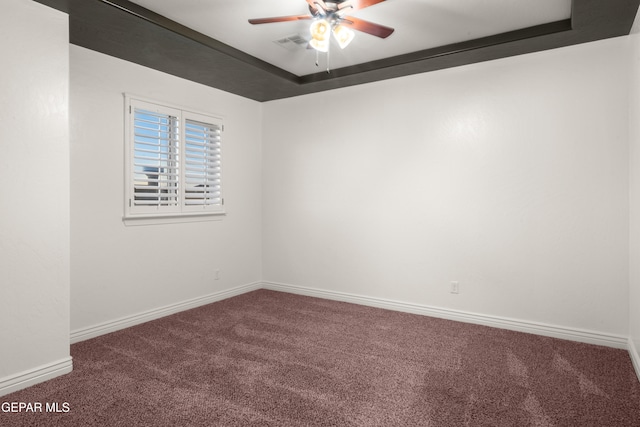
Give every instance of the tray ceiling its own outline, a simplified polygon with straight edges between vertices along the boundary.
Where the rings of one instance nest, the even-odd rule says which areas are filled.
[[[387,0],[381,3],[356,11],[349,15],[394,28],[394,33],[384,40],[358,31],[350,45],[342,51],[334,42],[329,52],[330,68],[342,68],[409,53],[563,20],[571,18],[571,0],[483,0]],[[277,43],[282,40],[297,38],[309,40],[310,20],[256,25],[248,24],[248,18],[309,14],[309,9],[305,0],[280,0],[276,1],[252,0],[180,0],[131,0],[135,3],[206,35],[298,76],[324,71],[327,59],[324,54],[320,54],[320,68],[315,65],[315,50],[306,48],[306,44]]]
[[[248,24],[249,18],[304,14],[309,11],[305,0],[281,0],[268,2],[258,0],[34,0],[70,14],[70,43],[91,49],[259,101],[265,101],[511,56],[629,34],[640,0],[406,0],[389,0],[355,12],[352,16],[395,28],[394,33],[384,40],[358,31],[354,40],[344,51],[334,44],[330,50],[328,74],[325,54],[320,54],[317,67],[315,51],[287,42],[287,38],[308,37],[309,20],[257,25]]]

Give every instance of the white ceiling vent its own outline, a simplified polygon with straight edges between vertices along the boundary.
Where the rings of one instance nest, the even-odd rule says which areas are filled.
[[[294,34],[296,35],[291,35],[275,41],[273,42],[284,48],[291,51],[303,49],[306,49],[309,39],[304,37],[299,34]]]

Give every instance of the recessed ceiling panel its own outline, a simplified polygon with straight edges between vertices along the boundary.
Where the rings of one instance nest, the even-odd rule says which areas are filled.
[[[306,48],[300,39],[309,38],[310,20],[250,25],[247,19],[280,16],[307,14],[309,10],[306,0],[132,0],[137,4],[282,69],[299,76],[316,73],[327,68],[337,69],[395,56],[563,20],[571,18],[571,0],[387,0],[351,14],[355,17],[396,29],[388,38],[383,39],[357,31],[353,42],[343,50],[333,41],[328,55]]]

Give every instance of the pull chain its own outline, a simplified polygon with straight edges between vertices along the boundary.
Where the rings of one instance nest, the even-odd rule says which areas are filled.
[[[328,47],[326,54],[326,72],[329,73],[330,73],[330,50]],[[316,57],[315,62],[316,67],[319,67],[319,55],[320,51],[316,49],[315,52]]]
[[[329,73],[330,73],[330,47],[327,51],[326,56],[327,61],[326,62],[326,72]]]

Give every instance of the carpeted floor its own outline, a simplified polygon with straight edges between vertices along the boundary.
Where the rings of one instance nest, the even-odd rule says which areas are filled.
[[[640,426],[640,386],[626,351],[326,300],[264,290],[260,290],[72,345],[73,373],[0,398],[0,402],[41,402],[44,411],[24,413],[0,412],[1,426],[486,426]],[[60,412],[45,412],[45,404],[57,403]]]

